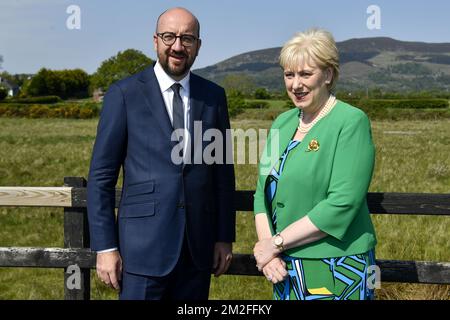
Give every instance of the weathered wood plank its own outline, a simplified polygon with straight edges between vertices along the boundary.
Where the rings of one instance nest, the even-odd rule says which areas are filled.
[[[69,187],[0,187],[0,206],[28,206],[51,207],[72,207],[71,188]]]
[[[377,264],[381,269],[381,281],[387,282],[421,283],[436,284],[450,284],[450,262],[411,261],[384,260],[377,260]]]
[[[72,249],[50,248],[22,248],[0,247],[0,267],[28,267],[51,268],[64,268],[68,266],[77,264],[81,268],[95,268],[95,253],[86,248]],[[450,262],[410,261],[386,260],[377,260],[377,264],[381,270],[381,280],[384,282],[398,282],[411,283],[434,284],[450,284]],[[255,261],[253,256],[248,254],[234,254],[233,260],[227,274],[234,275],[261,276],[262,274],[257,270]]]
[[[64,248],[89,248],[89,233],[87,215],[87,208],[69,207],[64,207]],[[90,268],[83,268],[77,269],[72,267],[64,269],[65,300],[90,300]],[[68,187],[86,187],[86,181],[84,178],[76,177],[64,177],[64,185]],[[72,273],[79,271],[78,283],[74,283],[73,280]]]
[[[368,193],[367,196],[369,211],[374,214],[409,214],[432,215],[450,215],[450,194],[434,194],[402,193]],[[236,191],[235,196],[235,208],[239,211],[253,211],[253,197],[254,191]]]
[[[409,214],[432,215],[450,215],[450,194],[415,193],[368,193],[367,200],[370,212],[380,214]]]
[[[0,247],[0,267],[26,267],[49,268],[65,268],[72,265],[77,265],[81,268],[92,268],[95,264],[95,254],[90,249],[84,248],[44,248],[22,247]]]
[[[450,284],[450,262],[409,261],[387,260],[377,260],[377,264],[381,270],[381,281],[388,282],[418,283],[427,284]],[[227,274],[240,275],[259,276],[263,275],[256,269],[256,262],[253,256],[246,254],[234,254],[234,257]]]
[[[87,189],[85,188],[73,188],[72,191],[72,203],[74,207],[87,207]],[[121,197],[122,189],[117,188],[115,191],[115,207],[118,208],[119,206]]]
[[[372,214],[401,214],[434,215],[450,215],[450,194],[428,194],[406,193],[368,193],[367,198],[369,210]],[[237,211],[253,211],[253,197],[254,191],[249,190],[235,192],[235,207]],[[73,188],[73,206],[86,207],[86,190],[81,188]],[[116,189],[116,207],[120,206],[119,205],[121,193],[121,189]]]

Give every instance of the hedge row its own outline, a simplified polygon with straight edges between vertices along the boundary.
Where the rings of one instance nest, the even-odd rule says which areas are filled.
[[[84,104],[75,104],[53,105],[45,105],[9,104],[0,104],[0,117],[15,117],[38,118],[63,118],[86,119],[98,116],[99,112],[99,106],[94,103],[86,103]]]
[[[367,111],[375,109],[392,109],[390,108],[399,109],[445,109],[449,107],[449,103],[447,99],[431,99],[433,98],[425,99],[365,99],[343,98],[341,100],[361,109]],[[291,100],[287,100],[285,106],[287,108],[293,108],[294,106]]]
[[[31,104],[48,104],[62,102],[63,100],[58,96],[41,96],[39,97],[19,98],[10,99],[2,101],[2,103],[12,103]]]
[[[448,100],[444,99],[360,99],[359,101],[353,100],[347,99],[349,100],[343,99],[347,102],[358,107],[366,109],[376,108],[417,109],[444,109],[449,107]]]
[[[269,108],[270,105],[269,104],[267,101],[246,101],[246,104],[244,108],[253,109],[264,109]]]

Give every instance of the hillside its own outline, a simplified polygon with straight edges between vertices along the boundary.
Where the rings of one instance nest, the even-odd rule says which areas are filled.
[[[432,43],[400,41],[386,37],[368,38],[352,39],[336,43],[340,54],[341,77],[337,88],[341,90],[354,90],[370,88],[379,88],[383,90],[411,91],[420,90],[450,90],[450,43]],[[244,74],[250,76],[254,81],[256,87],[264,87],[270,90],[283,90],[282,74],[278,62],[278,57],[281,47],[277,47],[249,52],[235,56],[211,66],[205,68],[194,70],[194,72],[216,82],[220,83],[228,74]]]

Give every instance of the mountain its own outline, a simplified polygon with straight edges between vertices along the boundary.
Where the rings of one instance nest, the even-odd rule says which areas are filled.
[[[383,90],[407,91],[424,90],[450,90],[450,43],[430,43],[401,41],[386,37],[378,37],[374,38],[367,38],[351,39],[337,43],[340,57],[340,77],[337,90],[363,90],[367,88],[379,88]],[[210,80],[221,83],[226,76],[233,74],[243,74],[250,77],[257,87],[264,87],[270,90],[284,90],[282,71],[278,63],[278,57],[282,47],[278,47],[244,53],[207,67],[195,70],[194,72]]]

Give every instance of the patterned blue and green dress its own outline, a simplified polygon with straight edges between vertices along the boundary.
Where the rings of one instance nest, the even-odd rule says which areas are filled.
[[[373,270],[369,266],[375,266],[374,249],[365,253],[341,257],[333,257],[321,259],[311,259],[291,257],[287,255],[282,255],[281,258],[285,261],[287,266],[288,276],[284,281],[274,285],[273,299],[278,300],[366,300],[374,298],[374,293],[373,286],[368,285],[368,278]],[[301,143],[297,140],[292,140],[269,175],[265,190],[265,195],[269,203],[273,228],[277,232],[283,231],[277,229],[277,207],[274,203],[276,198],[277,185],[285,166],[289,161],[289,154],[295,152],[295,148]]]

